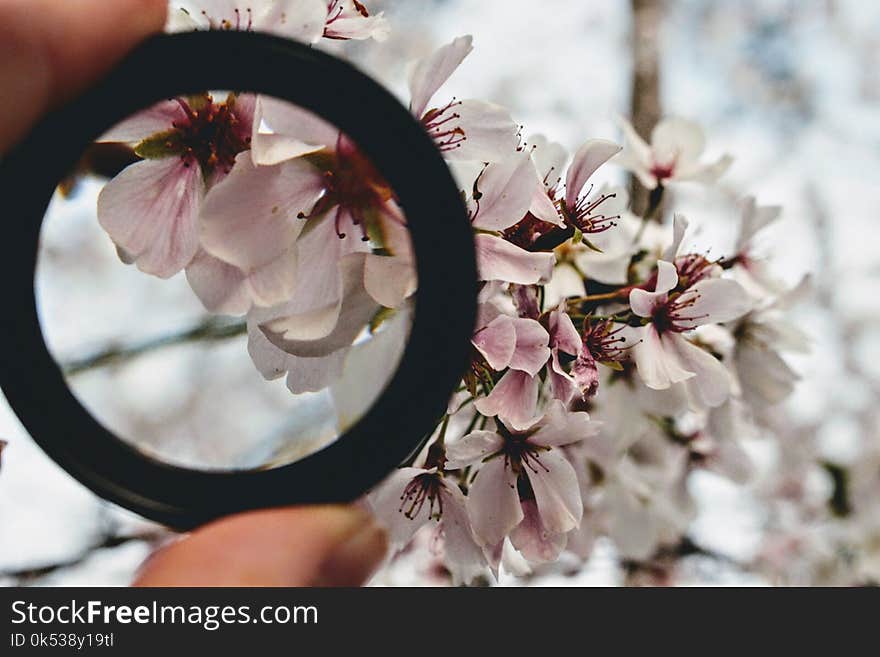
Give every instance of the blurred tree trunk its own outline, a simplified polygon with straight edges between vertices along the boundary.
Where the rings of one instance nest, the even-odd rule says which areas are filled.
[[[659,36],[665,0],[631,0],[633,19],[631,38],[631,44],[633,59],[633,72],[630,107],[630,118],[637,133],[647,140],[650,136],[651,131],[661,117]],[[630,183],[631,205],[634,212],[642,216],[648,208],[648,191],[631,175]]]

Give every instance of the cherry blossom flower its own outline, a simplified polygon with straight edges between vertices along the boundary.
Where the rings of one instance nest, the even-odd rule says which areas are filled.
[[[695,512],[694,506],[685,486],[687,453],[669,442],[664,436],[654,431],[641,438],[607,475],[607,479],[603,483],[597,511],[606,526],[605,530],[614,542],[616,548],[624,559],[642,561],[651,557],[662,544],[674,543],[686,529]]]
[[[641,329],[641,342],[632,348],[640,376],[649,387],[662,390],[674,384],[696,377],[694,389],[699,399],[709,406],[717,406],[726,399],[730,389],[730,375],[727,369],[713,356],[682,336],[686,332],[705,324],[724,322],[739,318],[750,309],[751,303],[745,290],[733,280],[716,278],[701,280],[691,287],[678,291],[679,276],[674,264],[660,260],[654,293],[639,288],[630,292],[630,304],[635,314],[650,321]]]
[[[371,38],[379,42],[384,41],[388,38],[390,31],[390,26],[382,13],[371,15],[365,5],[357,0],[323,0],[327,6],[327,14],[323,32],[324,38],[339,40],[363,40]]]
[[[467,505],[477,541],[493,555],[496,565],[504,539],[509,536],[513,545],[531,560],[540,561],[552,560],[564,546],[564,534],[579,526],[583,509],[576,473],[560,449],[563,445],[595,439],[599,427],[584,412],[568,413],[560,402],[554,401],[549,406],[545,415],[526,430],[513,432],[497,421],[495,431],[477,431],[448,446],[447,452],[447,469],[458,469],[471,465],[482,464],[468,492]]]
[[[594,395],[598,387],[598,374],[595,364],[595,358],[590,353],[586,338],[579,333],[570,317],[562,304],[548,314],[548,321],[550,337],[551,359],[547,374],[550,383],[551,395],[567,405],[577,398],[582,401]],[[571,361],[569,372],[563,365],[563,360]]]
[[[498,234],[518,222],[527,212],[532,202],[534,175],[534,163],[527,153],[518,153],[501,162],[489,164],[478,177],[468,203],[472,226],[479,231],[475,238],[479,272],[481,280],[496,280],[525,285],[546,281],[550,278],[555,260],[553,253],[530,252],[512,243]]]
[[[303,158],[317,168],[323,177],[325,193],[309,214],[304,215],[311,223],[328,222],[335,226],[336,237],[344,243],[343,252],[363,251],[368,253],[365,270],[366,288],[379,304],[391,308],[397,308],[414,293],[417,285],[415,264],[405,217],[395,200],[394,192],[372,163],[350,139],[333,126],[311,113],[276,99],[260,97],[255,114],[272,128],[272,133],[257,131],[253,140],[253,160],[261,166],[274,165],[296,158]],[[329,270],[336,266],[330,250],[326,252],[329,256],[316,264]],[[282,193],[276,202],[289,202]]]
[[[134,262],[144,272],[163,278],[171,277],[188,265],[199,249],[199,218],[206,192],[230,173],[238,155],[249,149],[254,118],[254,96],[230,94],[224,102],[217,102],[209,95],[175,99],[163,102],[126,120],[101,137],[101,141],[132,143],[136,153],[145,159],[126,168],[105,186],[98,199],[98,220],[127,261]]]
[[[459,486],[444,471],[445,454],[442,443],[435,443],[425,454],[423,467],[404,467],[395,471],[367,498],[370,506],[379,521],[387,527],[392,548],[398,550],[406,546],[417,531],[427,524],[435,522],[435,535],[443,538],[444,560],[452,575],[454,584],[469,583],[477,576],[485,572],[488,565],[482,550],[475,539],[466,507],[466,498]]]
[[[782,357],[781,352],[808,353],[811,341],[808,336],[801,328],[785,317],[785,312],[803,299],[812,289],[811,278],[805,277],[798,285],[772,302],[764,304],[741,318],[732,329],[736,340],[731,364],[740,384],[741,394],[750,406],[761,410],[781,402],[791,394],[800,377]]]
[[[475,100],[453,100],[437,106],[432,106],[432,101],[440,88],[444,84],[473,49],[472,36],[459,37],[418,62],[412,72],[409,83],[411,97],[410,110],[423,125],[445,156],[450,159],[483,162],[496,162],[512,154],[518,146],[518,128],[504,108],[487,102]]]
[[[735,246],[734,256],[726,263],[731,266],[734,277],[754,296],[759,299],[769,294],[780,294],[784,292],[784,285],[770,271],[766,257],[762,257],[756,250],[754,244],[756,235],[780,218],[782,208],[778,206],[758,206],[754,197],[747,197],[740,202],[740,224]]]
[[[732,158],[726,154],[711,164],[699,161],[705,148],[705,135],[698,124],[675,117],[661,120],[652,132],[650,145],[641,138],[629,122],[620,117],[619,121],[625,140],[624,149],[616,159],[617,163],[633,172],[646,188],[652,189],[670,182],[690,181],[708,183],[714,183],[732,165]]]
[[[297,252],[294,246],[306,224],[300,217],[310,212],[324,193],[324,180],[319,171],[304,160],[291,160],[274,166],[258,167],[253,164],[249,153],[241,153],[229,176],[207,194],[201,210],[201,251],[187,268],[187,280],[209,311],[228,314],[245,314],[253,305],[268,307],[287,301],[296,290]]]
[[[564,197],[559,199],[557,203],[561,214],[567,225],[572,226],[590,239],[595,235],[605,232],[614,227],[625,205],[615,201],[617,196],[615,192],[606,192],[595,197],[591,196],[592,186],[586,188],[589,180],[598,168],[621,151],[621,147],[612,142],[599,139],[594,139],[585,143],[575,154],[567,172]]]
[[[481,307],[481,325],[473,336],[472,343],[490,368],[497,372],[508,370],[494,386],[488,396],[475,400],[475,407],[486,416],[499,416],[516,427],[529,423],[533,418],[536,406],[540,381],[537,376],[552,355],[548,343],[550,337],[546,329],[535,319],[512,317],[496,310],[487,311],[484,303]]]
[[[550,245],[555,246],[573,234],[580,236],[585,244],[592,245],[589,239],[614,227],[625,207],[626,195],[617,200],[616,190],[592,196],[592,186],[587,188],[588,180],[599,167],[620,151],[620,147],[606,140],[596,139],[586,142],[576,153],[567,171],[563,191],[560,171],[566,159],[565,152],[556,144],[548,143],[544,137],[536,136],[530,150],[538,174],[533,189],[533,196],[528,215],[506,231],[506,238],[525,249],[539,243],[539,239],[555,232],[563,238]]]
[[[308,43],[315,43],[323,35],[328,10],[326,0],[173,0],[165,31],[176,32],[199,30],[228,30],[269,32]]]

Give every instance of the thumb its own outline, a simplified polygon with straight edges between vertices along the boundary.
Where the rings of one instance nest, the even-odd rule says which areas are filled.
[[[138,586],[359,586],[368,579],[383,560],[387,547],[386,534],[367,513],[354,507],[318,506],[314,507],[297,507],[251,512],[229,517],[209,524],[154,554],[144,565],[134,584]]]
[[[0,153],[19,140],[40,115],[79,91],[104,73],[143,38],[163,29],[167,8],[167,0],[0,0],[0,83],[4,101],[0,107]]]

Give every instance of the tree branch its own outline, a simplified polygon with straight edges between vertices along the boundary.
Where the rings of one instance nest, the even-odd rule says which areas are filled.
[[[661,117],[660,82],[660,47],[659,40],[663,9],[663,0],[631,0],[633,19],[631,39],[633,62],[633,74],[630,105],[631,122],[636,132],[645,139],[649,138],[652,130]],[[639,216],[646,214],[649,206],[649,193],[638,181],[635,176],[631,176],[630,188],[631,208]]]
[[[136,542],[147,542],[154,545],[170,534],[165,530],[153,530],[131,535],[108,535],[102,540],[70,559],[38,567],[18,570],[0,571],[0,579],[11,579],[18,586],[28,585],[46,576],[81,565],[86,562],[95,555],[96,551],[103,549],[110,549]]]
[[[62,369],[67,376],[74,376],[93,369],[127,362],[147,353],[161,349],[198,341],[221,341],[246,334],[247,328],[245,321],[213,318],[180,332],[143,341],[138,343],[109,348],[85,357],[62,364]]]

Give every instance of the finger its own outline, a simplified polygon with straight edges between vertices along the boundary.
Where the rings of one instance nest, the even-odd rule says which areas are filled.
[[[135,586],[359,586],[369,578],[382,561],[388,548],[386,534],[367,513],[353,507],[322,506],[318,507],[298,507],[245,513],[214,522],[161,550],[148,560],[135,582]]]
[[[0,154],[19,140],[41,115],[96,80],[143,38],[163,29],[167,8],[167,0],[0,0],[0,87],[3,91],[3,100],[0,104]]]

